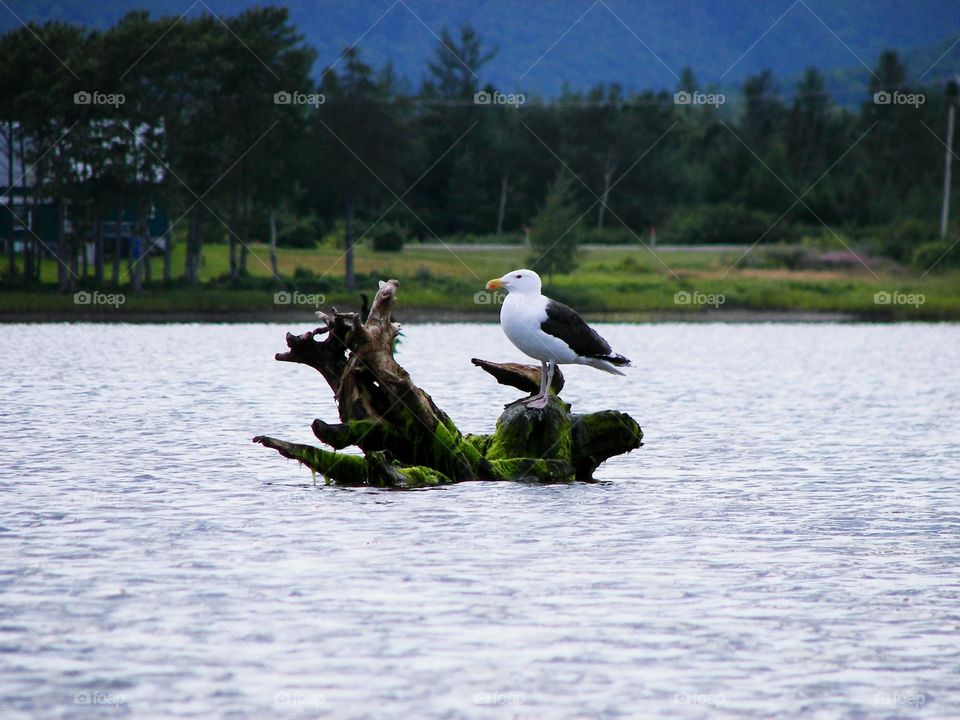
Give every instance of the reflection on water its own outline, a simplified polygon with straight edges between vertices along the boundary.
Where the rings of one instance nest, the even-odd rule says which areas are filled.
[[[0,503],[0,716],[5,717],[319,717],[774,717],[960,717],[958,481],[960,475],[958,326],[751,325],[607,326],[603,334],[638,366],[625,379],[572,367],[564,395],[579,412],[613,407],[632,413],[646,432],[645,447],[600,468],[600,483],[559,486],[477,483],[409,493],[315,487],[308,471],[249,441],[259,432],[310,443],[312,418],[336,419],[330,393],[317,372],[272,360],[283,347],[284,326],[149,326],[0,326],[0,423],[5,441]],[[399,359],[465,431],[489,431],[501,405],[517,396],[469,364],[470,357],[520,360],[495,325],[407,326]]]

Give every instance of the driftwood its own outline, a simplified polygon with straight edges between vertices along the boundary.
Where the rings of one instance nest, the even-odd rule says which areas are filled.
[[[392,280],[381,283],[365,323],[357,313],[331,311],[332,315],[318,313],[325,325],[300,335],[286,334],[287,352],[276,354],[276,360],[308,365],[320,372],[333,391],[339,412],[340,423],[312,422],[313,433],[331,450],[260,436],[252,440],[300,462],[337,484],[400,488],[415,488],[476,480],[555,482],[592,479],[593,471],[608,458],[641,447],[643,433],[631,416],[611,410],[577,416],[557,395],[565,382],[559,370],[554,377],[550,402],[541,411],[516,403],[507,406],[491,435],[465,435],[394,359],[393,348],[400,326],[390,320],[399,282]],[[474,359],[473,363],[493,376],[500,383],[533,393],[539,389],[539,367]],[[361,449],[362,455],[335,452],[351,445]]]

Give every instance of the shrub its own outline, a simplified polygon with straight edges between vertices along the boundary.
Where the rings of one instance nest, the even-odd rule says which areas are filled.
[[[374,251],[379,252],[397,252],[402,251],[404,244],[404,237],[401,231],[398,227],[391,225],[384,225],[376,227],[372,232],[372,246]]]
[[[430,282],[433,278],[433,274],[428,267],[421,265],[416,268],[414,275],[414,279],[418,282],[423,283]]]
[[[327,292],[334,286],[329,278],[323,276],[319,276],[311,269],[298,266],[294,269],[293,280],[295,287],[306,292]]]
[[[943,241],[922,243],[914,251],[912,257],[912,264],[916,270],[925,272],[931,269],[938,271],[948,270],[960,267],[960,248],[956,247],[951,248],[951,243]]]
[[[935,241],[937,237],[937,232],[935,227],[932,223],[917,219],[906,219],[894,223],[886,232],[881,234],[878,250],[881,254],[898,261],[904,262],[909,260],[913,257],[916,250],[921,246]]]
[[[324,235],[320,220],[313,216],[302,217],[287,226],[281,225],[277,237],[277,245],[281,247],[308,249],[315,249],[318,239]]]
[[[831,251],[847,250],[856,244],[861,244],[862,235],[846,229],[832,228],[833,231],[821,226],[813,228],[804,229],[801,233],[800,245],[812,251],[826,252]]]
[[[683,209],[674,212],[668,220],[664,239],[669,243],[692,244],[752,244],[760,240],[764,243],[783,243],[794,239],[794,233],[782,220],[774,225],[778,217],[770,213],[753,210],[738,205],[716,204]]]
[[[756,250],[750,253],[739,262],[744,267],[768,269],[784,269],[795,270],[813,265],[813,257],[809,251],[800,245],[779,245],[761,250]]]

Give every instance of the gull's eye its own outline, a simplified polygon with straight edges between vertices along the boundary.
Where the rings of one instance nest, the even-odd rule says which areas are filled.
[[[518,275],[514,276],[518,279],[522,279],[522,276],[518,274]]]

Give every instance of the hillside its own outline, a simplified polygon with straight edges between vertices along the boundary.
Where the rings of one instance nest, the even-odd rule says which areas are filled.
[[[692,66],[701,84],[718,83],[729,86],[762,69],[772,69],[788,94],[792,79],[810,64],[831,71],[831,88],[845,104],[859,102],[867,72],[883,49],[896,48],[905,54],[915,78],[951,46],[960,28],[960,4],[943,0],[850,2],[839,5],[821,0],[770,3],[730,2],[701,7],[661,0],[640,4],[623,0],[563,0],[547,3],[531,3],[520,0],[476,0],[467,4],[429,0],[378,0],[363,3],[328,0],[287,0],[293,20],[319,54],[317,71],[335,61],[344,48],[358,41],[365,57],[376,66],[392,60],[399,75],[418,86],[442,28],[472,23],[489,46],[499,48],[496,57],[479,74],[482,80],[504,89],[554,96],[565,82],[577,89],[601,82],[618,82],[628,88],[673,88],[683,66]],[[27,21],[63,20],[105,28],[130,10],[147,8],[154,16],[202,13],[205,7],[227,16],[258,3],[253,0],[156,0],[88,2],[84,0],[17,0],[9,5],[13,13],[0,13],[0,31],[18,23],[13,14]],[[928,78],[940,77],[960,67],[960,45],[951,49]]]

